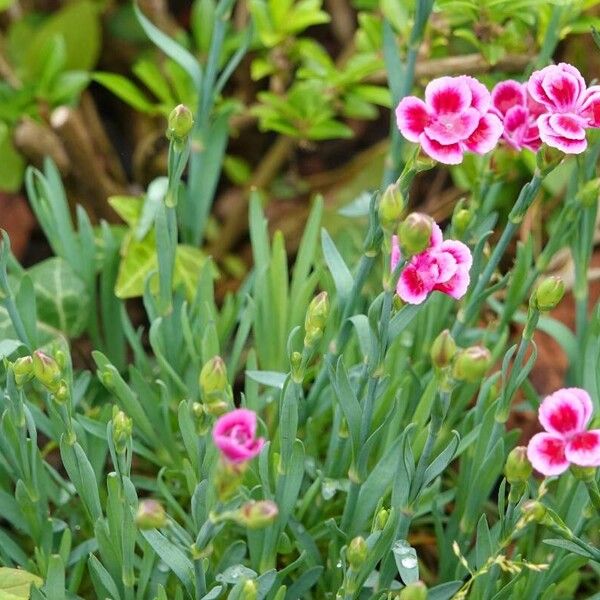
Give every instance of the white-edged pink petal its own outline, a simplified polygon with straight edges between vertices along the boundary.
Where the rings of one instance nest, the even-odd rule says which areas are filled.
[[[542,81],[541,84],[547,96],[551,101],[555,109],[565,112],[572,110],[578,105],[579,97],[582,92],[579,81],[575,75],[567,70],[557,68],[548,72]]]
[[[571,462],[579,466],[586,467],[596,467],[600,466],[600,430],[590,430],[576,434],[567,442],[565,452],[566,458]]]
[[[549,146],[557,149],[566,154],[572,154],[574,155],[579,154],[585,151],[587,147],[587,139],[579,140],[572,140],[568,138],[560,136],[555,136],[542,133],[540,128],[540,139]]]
[[[460,147],[459,143],[444,145],[431,139],[424,133],[422,133],[419,139],[422,149],[427,155],[441,163],[448,164],[460,164],[463,159],[463,152]]]
[[[390,264],[392,272],[395,269],[399,262],[401,257],[401,251],[399,243],[398,236],[393,234],[391,241],[391,249]]]
[[[486,87],[480,81],[473,77],[465,75],[461,77],[467,84],[471,92],[472,96],[471,106],[476,109],[482,114],[485,114],[490,109],[491,103],[491,98],[490,93]]]
[[[442,244],[443,238],[443,234],[441,229],[439,225],[434,221],[432,223],[432,227],[430,240],[428,248],[436,248]]]
[[[412,304],[420,304],[424,301],[431,290],[426,284],[420,274],[418,269],[413,264],[408,264],[403,270],[399,279],[396,290],[399,297],[405,302]]]
[[[554,107],[553,101],[548,96],[542,84],[545,77],[548,73],[552,72],[552,70],[558,68],[554,65],[550,65],[540,70],[533,72],[527,83],[527,89],[533,101],[539,103],[548,109]]]
[[[581,140],[585,138],[586,134],[584,126],[585,124],[585,120],[577,115],[556,113],[550,115],[547,122],[551,130],[550,134],[575,140]]]
[[[460,299],[464,296],[468,289],[470,281],[470,277],[468,269],[460,265],[451,279],[443,283],[439,283],[434,286],[434,290],[439,291],[456,299]]]
[[[593,411],[593,403],[590,396],[587,391],[581,388],[574,387],[570,387],[559,390],[562,394],[571,396],[573,400],[579,402],[583,411],[583,417],[582,426],[586,427],[590,421]]]
[[[600,86],[596,85],[589,87],[583,96],[582,94],[582,102],[578,113],[587,120],[589,127],[600,128]]]
[[[582,402],[582,398],[579,395],[571,393],[568,388],[558,390],[549,396],[545,397],[540,406],[538,412],[539,421],[546,431],[560,436],[567,437],[584,430],[589,416],[587,405]]]
[[[406,139],[412,142],[418,142],[420,134],[422,133],[429,122],[430,118],[429,112],[425,102],[414,96],[409,96],[402,99],[398,105],[395,112],[398,129]]]
[[[514,80],[506,80],[497,84],[493,89],[491,93],[492,104],[495,109],[503,115],[507,114],[508,110],[516,106],[526,107],[526,90],[524,85]]]
[[[488,113],[482,117],[476,129],[473,133],[466,141],[461,143],[472,152],[479,154],[485,154],[491,151],[497,144],[503,132],[503,127],[502,123],[498,117],[492,113]]]
[[[538,433],[531,438],[527,447],[527,456],[529,461],[536,470],[546,476],[553,476],[558,475],[566,471],[570,465],[565,455],[565,442],[558,436],[548,433]]]
[[[435,79],[429,82],[425,89],[425,101],[432,113],[438,115],[452,113],[461,113],[471,105],[472,95],[469,87],[466,82],[459,77],[450,77],[446,76]]]
[[[462,266],[469,270],[472,265],[472,255],[470,249],[464,243],[457,240],[447,240],[442,243],[440,250],[449,253],[453,255],[458,265]]]
[[[470,107],[459,113],[451,113],[440,115],[431,121],[429,125],[425,127],[425,133],[431,139],[445,145],[455,143],[466,139],[471,135],[478,125],[480,118],[480,113],[474,108]]]
[[[436,251],[432,251],[432,253],[438,266],[438,274],[436,280],[436,284],[440,283],[444,283],[450,280],[455,275],[458,268],[458,264],[454,256],[450,252]]]

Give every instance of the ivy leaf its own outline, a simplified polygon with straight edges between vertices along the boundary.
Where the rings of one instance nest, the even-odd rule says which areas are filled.
[[[0,600],[10,600],[23,599],[28,600],[30,597],[30,590],[32,584],[38,587],[42,584],[42,579],[24,570],[2,567],[0,570]]]
[[[70,337],[76,337],[82,334],[86,326],[89,314],[90,298],[85,284],[77,275],[67,261],[57,256],[43,261],[30,268],[28,272],[32,280],[36,299],[38,320],[60,331]]]
[[[135,226],[141,214],[143,206],[143,198],[132,196],[112,196],[108,198],[109,204],[127,225],[132,228]]]

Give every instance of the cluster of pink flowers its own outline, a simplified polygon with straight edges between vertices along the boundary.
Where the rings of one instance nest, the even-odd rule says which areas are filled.
[[[470,281],[469,271],[472,264],[472,257],[469,248],[460,241],[450,240],[443,240],[443,235],[439,226],[433,222],[429,246],[422,252],[413,256],[403,269],[399,278],[396,291],[399,297],[404,301],[411,304],[421,304],[432,291],[439,291],[459,300],[466,292]],[[392,239],[391,270],[395,269],[400,259],[401,255],[398,239],[395,235]]]
[[[527,148],[536,152],[543,143],[569,154],[579,154],[587,148],[586,129],[600,127],[600,86],[588,87],[578,70],[571,65],[560,63],[533,73],[527,83],[523,84],[510,80],[499,83],[490,93],[482,83],[470,76],[442,77],[431,81],[425,88],[425,101],[413,96],[403,97],[396,110],[397,125],[403,136],[410,141],[419,143],[426,154],[442,163],[459,165],[466,150],[482,155],[492,150],[502,138],[506,144],[517,150]]]
[[[213,429],[213,441],[225,459],[231,463],[237,464],[247,462],[259,454],[265,442],[264,438],[256,438],[257,420],[256,413],[248,409],[241,408],[232,411],[218,418]]]
[[[600,467],[600,429],[586,430],[593,412],[593,405],[589,395],[585,390],[578,388],[561,389],[546,397],[540,405],[538,415],[540,423],[545,431],[532,436],[527,448],[527,456],[534,468],[545,476],[559,475],[568,469],[571,464],[583,467]]]

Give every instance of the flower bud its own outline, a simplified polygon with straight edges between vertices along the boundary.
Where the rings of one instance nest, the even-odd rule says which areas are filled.
[[[241,506],[236,514],[235,519],[238,523],[250,529],[260,529],[271,525],[277,517],[279,512],[277,504],[269,500],[262,500],[260,501],[250,501]]]
[[[428,596],[427,586],[421,581],[417,581],[412,583],[411,583],[402,589],[399,595],[399,600],[426,600]]]
[[[231,387],[228,380],[226,365],[221,357],[215,356],[205,363],[201,370],[199,377],[199,384],[203,402],[205,403],[207,412],[218,415],[223,414],[231,403],[232,395]]]
[[[378,211],[380,223],[384,229],[393,230],[397,228],[402,216],[405,206],[405,202],[397,182],[389,185],[383,194],[380,201]]]
[[[401,224],[399,228],[398,235],[399,240],[402,251],[409,255],[419,254],[429,247],[433,224],[432,219],[427,215],[420,213],[410,213],[407,217]]]
[[[26,356],[17,359],[13,364],[12,362],[12,368],[17,386],[21,386],[32,378],[34,374],[33,371],[33,360],[31,356]]]
[[[452,360],[456,353],[457,347],[455,342],[448,329],[446,329],[440,333],[434,341],[431,347],[430,354],[432,362],[439,370],[450,365]]]
[[[250,579],[245,581],[243,587],[241,595],[242,600],[256,600],[258,597],[258,588],[255,581]]]
[[[33,355],[33,375],[42,385],[52,392],[56,392],[60,386],[61,372],[60,368],[56,361],[51,357],[39,350],[36,350]]]
[[[192,129],[194,121],[191,111],[184,105],[180,104],[173,109],[170,114],[168,120],[168,129],[167,136],[171,139],[182,141],[188,136]]]
[[[112,424],[113,440],[116,451],[120,454],[124,452],[127,446],[128,442],[131,438],[133,425],[132,420],[122,411],[115,406],[113,410]]]
[[[386,525],[389,518],[389,512],[387,509],[381,508],[376,515],[374,520],[373,527],[373,531],[380,531],[384,529]]]
[[[359,570],[366,560],[368,553],[368,547],[364,537],[358,536],[353,538],[347,548],[346,554],[349,565],[355,571]]]
[[[329,300],[327,292],[320,292],[311,302],[308,307],[305,319],[305,333],[304,346],[311,346],[322,337],[323,331],[325,327],[329,313],[330,307]]]
[[[557,166],[561,163],[565,156],[563,152],[555,148],[543,144],[536,154],[537,166],[543,175],[545,175],[552,171]]]
[[[483,377],[491,365],[491,355],[489,350],[482,346],[472,346],[457,352],[454,362],[453,373],[454,378],[461,381],[465,381],[469,383],[478,383]]]
[[[469,225],[472,219],[472,215],[470,211],[466,209],[460,209],[453,214],[452,219],[452,228],[458,238],[462,237]]]
[[[167,516],[163,505],[158,501],[151,499],[141,500],[139,504],[135,519],[136,524],[140,530],[155,529],[159,529],[165,526],[167,522]]]
[[[412,168],[416,173],[432,169],[437,163],[437,161],[422,153],[417,156],[415,160]]]
[[[588,207],[595,205],[598,201],[600,194],[600,178],[595,178],[585,183],[577,193],[576,198],[583,206]]]
[[[571,464],[570,470],[575,478],[581,481],[588,482],[594,481],[596,476],[597,467],[583,467],[573,464]]]
[[[543,523],[545,520],[547,512],[546,507],[540,502],[536,500],[532,500],[523,504],[522,509],[522,513],[525,518],[527,522]]]
[[[540,311],[544,312],[549,311],[556,307],[564,295],[565,289],[564,284],[561,278],[556,276],[551,276],[542,281],[538,286],[535,292],[534,299],[535,307]]]
[[[523,446],[516,446],[509,454],[506,461],[504,472],[508,483],[513,484],[527,482],[532,473],[532,466],[527,457],[527,448]]]

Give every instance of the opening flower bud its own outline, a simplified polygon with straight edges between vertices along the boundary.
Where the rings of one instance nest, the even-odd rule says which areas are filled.
[[[135,519],[136,524],[140,530],[157,529],[164,527],[167,522],[167,516],[163,505],[158,501],[150,499],[140,501]]]
[[[26,356],[17,359],[12,365],[12,369],[14,374],[16,385],[21,386],[32,378],[34,374],[33,371],[33,358],[30,356]]]
[[[182,141],[188,136],[192,129],[194,121],[191,111],[184,105],[180,104],[173,109],[170,114],[168,120],[168,130],[167,134],[169,138],[173,138]]]
[[[428,216],[421,213],[411,213],[401,224],[398,231],[398,237],[401,248],[407,255],[413,255],[421,253],[429,247],[433,225],[433,220]]]
[[[380,222],[383,228],[391,231],[395,230],[398,226],[405,208],[405,203],[399,187],[398,183],[394,183],[389,185],[383,194],[380,201],[378,211]]]
[[[506,461],[504,471],[507,481],[511,484],[522,483],[527,482],[532,473],[532,466],[527,457],[527,448],[524,446],[516,446],[509,454]]]
[[[561,278],[556,276],[551,276],[542,281],[538,286],[535,292],[534,299],[535,305],[538,310],[544,312],[549,311],[555,308],[563,297],[565,290],[564,284]]]
[[[460,381],[464,381],[470,383],[478,383],[483,377],[488,370],[491,364],[491,354],[489,350],[482,346],[472,346],[457,352],[454,362],[453,373],[454,378]]]
[[[522,512],[526,520],[530,522],[542,523],[545,519],[547,511],[545,506],[540,502],[536,500],[532,500],[525,503],[522,508]]]
[[[305,320],[305,337],[304,342],[305,346],[311,346],[321,338],[329,315],[330,307],[329,300],[327,292],[321,292],[310,303],[307,310]]]
[[[430,354],[433,365],[439,369],[445,368],[450,365],[454,356],[455,356],[457,348],[456,344],[448,329],[446,329],[440,333],[434,341],[431,348]]]
[[[399,596],[400,600],[426,600],[428,596],[428,591],[426,585],[421,581],[417,581],[407,585],[406,587],[402,589]]]
[[[113,410],[112,426],[113,436],[113,441],[117,452],[121,453],[125,451],[128,442],[131,438],[133,425],[132,420],[122,411],[115,406]]]
[[[220,356],[215,356],[205,363],[201,370],[199,378],[199,384],[203,401],[207,406],[207,411],[212,414],[223,414],[226,410],[231,401],[232,397],[231,387],[228,380],[226,365]],[[211,405],[215,405],[216,412],[211,409]]]
[[[346,552],[347,559],[350,566],[354,571],[359,570],[366,560],[368,553],[368,547],[364,537],[358,536],[351,540]]]
[[[469,225],[472,219],[472,215],[470,211],[466,209],[460,209],[453,214],[452,219],[452,227],[457,237],[462,237]]]
[[[259,501],[250,501],[241,506],[236,515],[235,520],[240,524],[250,529],[258,529],[266,527],[273,523],[277,517],[279,512],[277,504],[269,500],[263,500]]]
[[[36,350],[33,355],[33,375],[42,385],[52,392],[56,392],[60,386],[61,370],[56,361],[51,357],[39,350]]]

